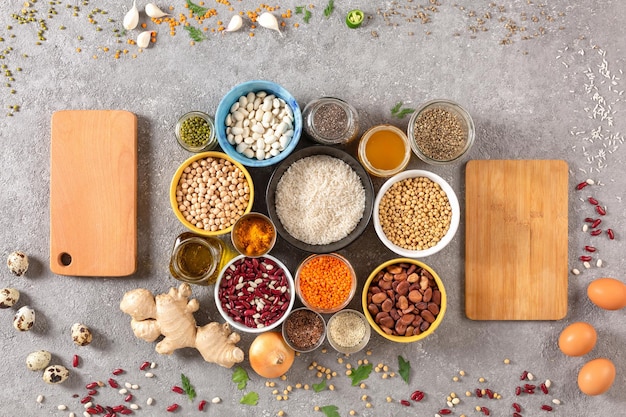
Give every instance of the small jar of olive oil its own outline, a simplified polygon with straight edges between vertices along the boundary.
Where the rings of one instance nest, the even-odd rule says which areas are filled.
[[[179,235],[176,239],[172,252],[170,263],[170,272],[174,278],[187,283],[202,285],[210,285],[215,283],[222,268],[234,254],[229,249],[223,241],[218,238],[201,236],[190,232],[186,232]]]

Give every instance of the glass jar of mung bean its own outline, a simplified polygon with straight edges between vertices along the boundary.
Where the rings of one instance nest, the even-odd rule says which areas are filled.
[[[198,111],[192,111],[183,115],[178,121],[175,128],[175,132],[178,143],[185,149],[191,152],[201,152],[213,150],[217,145],[217,138],[215,134],[213,119],[206,113]]]

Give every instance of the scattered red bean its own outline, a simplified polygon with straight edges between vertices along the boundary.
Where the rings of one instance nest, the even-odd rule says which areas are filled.
[[[406,400],[400,400],[400,404],[404,406],[410,406],[410,402]]]
[[[517,386],[515,389],[515,395],[517,396],[521,395],[522,389],[520,386]]]
[[[600,215],[606,215],[606,211],[602,206],[598,205],[596,205],[595,210],[596,208],[596,212]]]
[[[541,406],[541,409],[545,411],[551,411],[554,409],[550,406],[545,404]]]
[[[476,387],[475,392],[476,396],[480,398],[483,396],[481,389],[477,388]]]
[[[98,383],[96,382],[91,382],[86,385],[86,389],[93,389],[97,387],[98,387]]]
[[[205,400],[201,400],[198,405],[198,409],[199,411],[203,411],[207,403],[207,401]]]
[[[610,240],[613,240],[614,238],[614,234],[613,230],[609,228],[608,230],[607,228],[607,232],[606,230],[608,236]]]
[[[110,387],[115,388],[113,389],[119,388],[119,384],[112,378],[111,377],[108,381]]]
[[[513,403],[512,406],[517,413],[521,412],[521,405],[520,405],[517,403]]]
[[[485,389],[485,393],[489,399],[493,399],[494,397],[493,391],[489,389]]]
[[[86,393],[90,396],[92,396],[98,394],[98,391],[94,389],[92,390],[90,390]]]
[[[95,414],[99,414],[99,410],[93,407],[90,407],[85,409],[86,412],[92,415]]]
[[[583,220],[588,223],[592,223],[596,220],[594,218],[588,217]]]
[[[175,412],[179,407],[179,405],[175,403],[170,405],[166,408],[166,411],[171,412]]]
[[[132,394],[128,394],[124,399],[125,402],[129,402],[132,401],[133,397],[133,395]]]
[[[104,413],[105,409],[99,404],[98,403],[95,407],[99,414],[100,413]]]
[[[593,236],[597,236],[601,234],[602,232],[602,230],[600,229],[596,229],[594,230],[593,230],[589,233]]]
[[[124,405],[118,405],[113,407],[112,406],[112,411],[115,412],[120,412],[126,408]]]
[[[522,415],[516,412],[514,412],[512,416],[513,417],[522,417]]]
[[[120,375],[125,372],[123,369],[119,368],[114,370],[113,369],[112,374],[118,376],[116,375]]]
[[[74,355],[73,358],[72,362],[72,366],[75,368],[79,366],[80,361],[80,357],[78,355]]]
[[[592,257],[587,255],[583,255],[579,257],[580,261],[587,262],[591,261],[592,259]]]
[[[523,371],[520,377],[520,380],[524,380],[527,379],[528,373],[528,371]],[[584,184],[586,184],[585,182]]]
[[[423,399],[425,395],[422,391],[416,390],[411,395],[411,399],[414,401],[418,402],[422,400],[424,400]]]
[[[88,396],[83,397],[80,401],[81,404],[85,404],[92,401],[92,397],[88,395]]]
[[[128,415],[132,414],[133,411],[131,409],[125,408],[119,412],[120,414],[124,415]]]
[[[592,197],[589,197],[588,200],[590,204],[594,205],[598,205],[599,201]]]
[[[596,252],[596,248],[594,246],[590,246],[588,245],[584,247],[585,251],[589,252],[591,253]]]
[[[581,190],[585,188],[588,184],[587,182],[583,182],[579,183],[576,187],[577,190]]]
[[[540,386],[540,388],[544,394],[548,394],[549,392],[548,388],[545,383],[541,383]]]
[[[178,386],[173,386],[171,390],[176,393],[180,394],[184,394],[184,389]]]
[[[150,362],[146,361],[144,362],[140,365],[139,369],[143,371],[144,370],[145,370],[150,367]]]
[[[448,415],[452,413],[453,412],[449,409],[444,408],[444,409],[439,410],[438,414],[443,415]]]
[[[602,220],[600,219],[597,219],[593,220],[593,221],[591,225],[592,228],[597,228],[602,222]]]
[[[482,406],[484,407],[481,407],[481,411],[482,411],[484,415],[489,416],[490,414],[490,410],[486,407]]]

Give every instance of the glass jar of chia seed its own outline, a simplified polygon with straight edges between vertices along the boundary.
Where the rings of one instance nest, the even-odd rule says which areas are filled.
[[[346,145],[358,136],[359,128],[359,121],[357,112],[355,108],[346,102],[340,99],[331,97],[324,97],[308,102],[303,111],[304,131],[312,140],[325,145]]]

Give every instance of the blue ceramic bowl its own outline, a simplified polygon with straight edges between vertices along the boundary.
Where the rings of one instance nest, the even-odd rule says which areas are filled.
[[[252,167],[263,167],[270,166],[279,162],[286,158],[296,147],[301,136],[302,130],[302,114],[297,102],[293,96],[281,86],[271,81],[259,80],[252,80],[237,85],[230,90],[223,98],[218,106],[215,117],[215,126],[218,142],[223,151],[234,160],[245,166]],[[284,150],[279,154],[273,157],[259,161],[255,158],[249,158],[242,154],[236,151],[235,146],[231,145],[227,140],[225,120],[230,111],[231,106],[242,96],[246,95],[250,92],[264,91],[284,100],[288,106],[290,106],[294,116],[294,133],[292,139]]]

